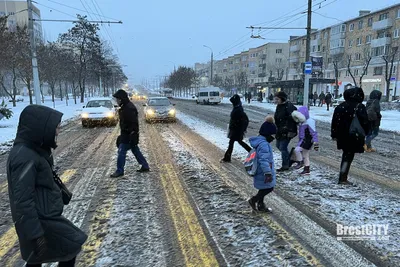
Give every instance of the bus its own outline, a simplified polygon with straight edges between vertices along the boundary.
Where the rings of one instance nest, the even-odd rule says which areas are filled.
[[[162,91],[162,96],[169,98],[172,98],[173,96],[173,90],[169,88],[164,88]]]

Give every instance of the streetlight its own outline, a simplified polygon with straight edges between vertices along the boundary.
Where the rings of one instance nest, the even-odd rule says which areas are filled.
[[[213,52],[212,48],[206,45],[203,45],[204,47],[210,49],[211,53],[211,68],[210,81],[210,85],[214,84],[213,83]]]

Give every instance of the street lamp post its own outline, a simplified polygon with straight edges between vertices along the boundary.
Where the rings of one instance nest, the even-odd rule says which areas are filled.
[[[206,45],[202,45],[205,47],[210,49],[211,53],[211,63],[210,78],[210,85],[213,85],[213,52],[212,48]]]

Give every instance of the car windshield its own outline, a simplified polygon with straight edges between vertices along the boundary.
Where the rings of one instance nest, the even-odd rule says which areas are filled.
[[[169,106],[170,104],[169,100],[167,99],[151,99],[153,100],[149,100],[148,105],[151,106]]]
[[[113,106],[112,102],[109,100],[97,100],[93,101],[89,101],[86,107],[91,108],[96,108],[101,107],[112,108]]]

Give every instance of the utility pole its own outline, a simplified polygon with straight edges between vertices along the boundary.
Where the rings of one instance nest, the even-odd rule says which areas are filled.
[[[311,32],[312,12],[312,0],[308,0],[308,10],[307,14],[308,14],[307,22],[307,26],[306,47],[306,62],[310,63],[311,61],[310,52],[311,48],[310,50],[311,44],[310,46],[311,40]],[[309,108],[310,108],[308,99],[309,101],[310,82],[311,74],[310,72],[305,70],[304,89],[303,101],[303,105],[308,107]]]
[[[41,103],[40,84],[38,67],[36,49],[36,43],[34,30],[33,11],[33,7],[32,0],[27,0],[28,10],[28,16],[29,20],[28,25],[30,36],[30,41],[32,60],[33,82],[33,86],[35,97],[35,103],[38,105],[42,104]]]
[[[210,72],[210,86],[214,85],[213,84],[213,52],[212,48],[206,45],[202,45],[205,47],[209,49],[210,49],[211,53],[211,58],[210,69],[211,67]]]

